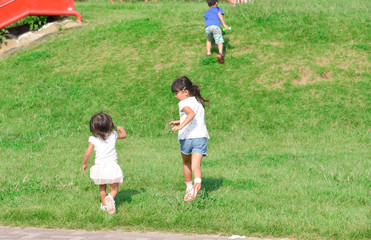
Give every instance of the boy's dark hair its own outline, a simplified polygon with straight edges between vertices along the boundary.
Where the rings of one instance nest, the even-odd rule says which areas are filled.
[[[90,121],[90,130],[95,137],[98,137],[105,140],[106,136],[112,132],[114,128],[114,125],[112,119],[109,115],[102,112],[99,113],[94,115],[93,115]]]
[[[188,90],[191,96],[194,96],[203,106],[204,108],[204,103],[208,103],[210,101],[205,99],[201,96],[199,87],[191,82],[188,77],[184,76],[182,76],[174,81],[171,87],[172,92],[177,93],[175,92]]]
[[[219,1],[217,0],[207,0],[207,3],[209,7],[213,6],[214,5]]]

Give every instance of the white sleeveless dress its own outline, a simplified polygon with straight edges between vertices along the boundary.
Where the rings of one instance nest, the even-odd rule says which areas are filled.
[[[90,168],[90,177],[94,183],[100,185],[104,184],[121,183],[123,182],[123,173],[120,167],[117,162],[117,158],[116,145],[117,137],[118,135],[116,131],[113,131],[106,140],[99,138],[93,136],[89,137],[89,142],[93,144],[96,155],[95,158],[95,165]]]

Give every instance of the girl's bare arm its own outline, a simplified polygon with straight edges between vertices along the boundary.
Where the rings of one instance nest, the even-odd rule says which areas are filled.
[[[194,112],[190,107],[187,106],[185,107],[181,110],[187,114],[187,115],[186,119],[183,121],[181,125],[173,127],[172,130],[174,132],[181,129],[185,126],[195,117],[195,113]]]
[[[87,163],[89,159],[93,149],[94,149],[94,145],[91,143],[89,143],[89,144],[86,151],[84,155],[83,162],[83,171],[86,172],[86,170],[88,167]]]
[[[127,134],[125,130],[122,126],[118,126],[117,129],[117,131],[119,131],[118,135],[118,139],[123,139],[127,137]]]

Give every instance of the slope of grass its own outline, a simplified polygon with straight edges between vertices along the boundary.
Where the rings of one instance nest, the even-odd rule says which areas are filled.
[[[14,226],[32,226],[56,228],[148,230],[286,237],[305,239],[368,239],[370,235],[370,70],[370,2],[365,0],[350,1],[273,1],[263,0],[233,8],[221,1],[227,24],[233,27],[225,36],[225,65],[217,64],[214,58],[204,59],[205,41],[202,15],[208,8],[205,3],[191,2],[128,3],[111,5],[108,1],[87,1],[76,3],[76,9],[83,14],[85,25],[82,29],[65,30],[49,41],[17,52],[0,61],[0,125],[0,150],[2,158],[0,172],[0,224]],[[211,138],[208,149],[209,155],[203,162],[203,188],[195,201],[188,205],[183,202],[185,188],[176,134],[171,133],[168,122],[178,118],[177,101],[169,89],[174,79],[185,74],[201,87],[203,96],[212,101],[206,108],[206,119]],[[87,145],[90,116],[102,110],[108,112],[116,124],[123,125],[128,133],[128,139],[118,142],[119,161],[126,178],[117,198],[118,213],[112,217],[100,212],[98,189],[81,170],[82,157]]]

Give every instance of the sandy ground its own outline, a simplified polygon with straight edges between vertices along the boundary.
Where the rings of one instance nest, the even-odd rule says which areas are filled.
[[[5,56],[13,52],[24,48],[29,46],[33,44],[38,44],[42,42],[47,40],[46,36],[50,36],[58,32],[63,29],[76,28],[82,27],[84,25],[77,21],[73,21],[69,19],[60,20],[48,23],[41,28],[37,31],[29,31],[20,35],[16,35],[8,34],[12,38],[7,40],[0,45],[0,58]]]
[[[24,228],[0,226],[0,239],[13,240],[35,239],[40,240],[62,240],[60,239],[69,240],[228,240],[232,239],[237,240],[294,240],[296,239],[284,238],[262,238],[250,237],[235,235],[230,236],[208,235],[184,234],[157,232],[125,232],[117,230],[115,231],[95,231],[73,230],[52,229],[30,228]]]

